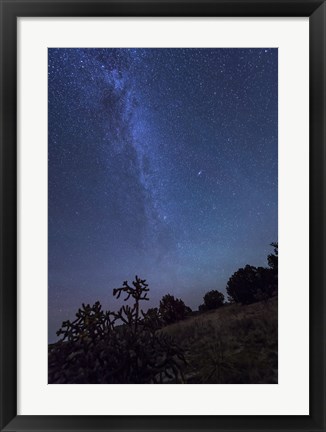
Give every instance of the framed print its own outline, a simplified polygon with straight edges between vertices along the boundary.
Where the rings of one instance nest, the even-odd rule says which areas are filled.
[[[325,278],[324,274],[325,2],[218,2],[159,2],[70,1],[14,2],[1,0],[2,35],[1,42],[1,162],[1,431],[67,430],[325,430]]]

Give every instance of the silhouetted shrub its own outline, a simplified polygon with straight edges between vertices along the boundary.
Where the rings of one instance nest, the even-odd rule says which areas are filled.
[[[258,301],[262,300],[266,300],[272,296],[277,294],[277,286],[278,278],[273,269],[258,267],[256,291],[255,297]]]
[[[221,307],[224,303],[224,294],[220,292],[217,290],[211,290],[204,295],[204,304],[199,306],[199,310],[202,311],[215,309]]]
[[[248,304],[257,300],[255,296],[257,291],[256,282],[257,272],[257,268],[246,264],[245,268],[241,268],[232,275],[229,280],[227,284],[226,290],[228,295],[229,300],[237,303]]]
[[[178,299],[171,295],[167,294],[161,299],[159,307],[159,311],[161,318],[165,324],[170,324],[184,319],[187,315],[191,313],[191,309],[187,306],[184,303],[181,299]]]
[[[260,267],[256,267],[248,265],[240,269],[232,275],[227,284],[226,290],[227,292],[229,301],[245,304],[249,304],[259,300],[265,300],[277,294],[278,280],[278,246],[276,242],[271,244],[274,248],[274,254],[270,254],[268,257],[269,268]]]
[[[275,243],[271,243],[271,246],[275,247],[274,248],[274,253],[269,255],[268,256],[268,264],[271,270],[271,275],[269,283],[270,283],[269,288],[269,292],[270,296],[277,295],[278,293],[278,244],[277,242]]]
[[[137,277],[131,286],[125,281],[122,287],[113,290],[113,295],[118,298],[124,293],[126,302],[130,298],[134,300],[133,306],[123,305],[118,312],[103,312],[99,301],[93,306],[85,305],[77,312],[75,322],[65,321],[57,334],[63,338],[49,347],[49,383],[145,383],[184,382],[182,369],[185,363],[183,351],[174,341],[171,337],[157,331],[162,324],[155,319],[159,317],[151,310],[145,314],[140,308],[140,301],[148,300],[147,294],[149,290],[147,282]],[[116,321],[124,323],[116,326]]]
[[[274,254],[269,254],[268,257],[268,264],[271,269],[277,274],[278,272],[278,244],[277,242],[275,243],[271,243],[271,247],[272,245],[274,248]]]

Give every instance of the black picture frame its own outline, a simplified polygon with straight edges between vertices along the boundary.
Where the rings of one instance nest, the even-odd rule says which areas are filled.
[[[323,0],[168,0],[163,1],[141,0],[128,1],[118,0],[72,0],[68,1],[44,0],[0,0],[1,12],[1,207],[1,285],[0,313],[1,325],[0,431],[177,431],[185,430],[198,431],[326,431],[325,410],[326,403],[325,396],[325,252],[325,126],[326,112],[325,108],[326,82],[325,66],[326,54],[326,6]],[[310,374],[310,414],[305,416],[127,416],[17,416],[17,220],[17,148],[16,144],[17,86],[17,17],[66,17],[123,16],[203,16],[240,17],[309,17],[310,27],[310,189]]]

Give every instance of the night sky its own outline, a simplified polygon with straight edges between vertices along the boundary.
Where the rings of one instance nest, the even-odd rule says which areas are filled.
[[[169,292],[196,310],[208,290],[217,289],[223,292],[230,275],[246,264],[266,266],[270,242],[277,241],[278,91],[278,49],[257,49],[48,49],[49,141],[49,251],[49,342],[56,339],[55,333],[63,320],[72,319],[82,302],[93,303],[98,299],[106,309],[116,310],[122,302],[113,299],[112,288],[121,286],[124,280],[132,280],[136,274],[148,280],[150,301],[143,308],[158,306],[160,298]]]

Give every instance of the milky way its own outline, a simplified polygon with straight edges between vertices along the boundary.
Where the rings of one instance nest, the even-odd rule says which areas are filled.
[[[55,340],[55,333],[63,320],[72,318],[81,303],[99,300],[107,308],[116,309],[119,305],[112,299],[112,289],[137,274],[148,280],[151,291],[149,306],[156,306],[163,295],[170,292],[196,310],[205,292],[215,288],[224,292],[228,277],[244,264],[265,265],[270,243],[277,240],[277,118],[278,114],[277,91],[277,49],[258,49],[49,49],[48,65],[49,105],[49,340]]]

